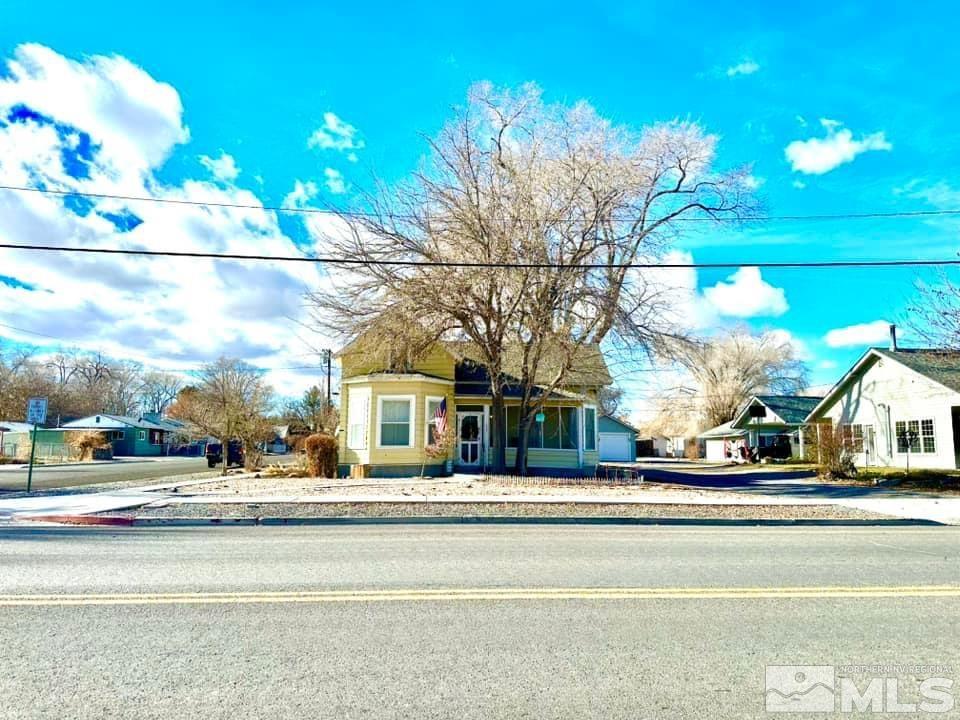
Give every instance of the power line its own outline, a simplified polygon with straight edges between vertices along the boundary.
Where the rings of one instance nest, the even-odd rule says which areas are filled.
[[[166,205],[200,207],[215,207],[231,209],[243,209],[298,214],[323,214],[346,217],[379,217],[381,213],[366,211],[280,205],[269,205],[208,200],[203,201],[174,198],[156,197],[32,187],[0,184],[0,190],[42,194],[116,200],[128,202],[148,202]],[[818,221],[949,216],[960,216],[960,209],[927,209],[929,210],[849,212],[844,213],[796,214],[761,216],[677,217],[675,221],[688,222],[729,222]],[[409,219],[414,216],[400,214],[382,213],[387,216],[402,219]]]
[[[922,260],[918,259],[864,260],[793,261],[763,261],[628,263],[617,264],[589,263],[560,264],[554,263],[508,263],[456,261],[389,260],[316,256],[273,255],[132,249],[0,243],[0,249],[53,252],[66,252],[131,256],[283,262],[303,262],[321,264],[359,266],[399,266],[422,267],[540,269],[729,269],[752,267],[767,269],[823,269],[827,268],[960,266],[960,259]]]

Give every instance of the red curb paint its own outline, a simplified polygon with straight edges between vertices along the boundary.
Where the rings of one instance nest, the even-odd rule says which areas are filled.
[[[126,516],[97,516],[75,515],[47,515],[35,516],[14,516],[18,520],[23,520],[73,525],[93,525],[116,526],[132,526],[135,518]]]

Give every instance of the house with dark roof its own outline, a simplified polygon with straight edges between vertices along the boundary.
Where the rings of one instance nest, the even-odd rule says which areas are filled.
[[[114,456],[156,456],[164,454],[167,434],[177,431],[177,423],[172,423],[157,416],[149,416],[133,417],[116,415],[100,414],[90,416],[63,424],[58,430],[89,430],[102,431],[111,443]]]
[[[804,456],[804,440],[802,428],[810,412],[820,403],[823,398],[797,395],[758,395],[751,398],[744,408],[730,424],[729,430],[746,431],[746,443],[749,448],[755,449],[758,458],[772,457],[781,459]]]
[[[491,383],[478,352],[471,343],[440,341],[400,362],[361,336],[336,355],[341,364],[341,396],[340,473],[345,474],[362,465],[362,473],[375,477],[395,477],[444,474],[449,464],[459,471],[481,471],[491,463]],[[572,367],[562,387],[549,389],[558,369],[551,360],[561,354],[546,352],[535,379],[538,396],[544,404],[530,435],[528,458],[530,471],[582,475],[592,475],[598,462],[598,393],[612,381],[599,346],[585,345],[575,350]],[[506,464],[514,464],[519,433],[519,408],[522,389],[519,379],[522,349],[507,349],[504,362],[505,384]],[[428,457],[423,448],[432,444],[440,405],[446,408],[446,421],[455,438],[446,462]]]
[[[940,349],[905,349],[897,347],[894,328],[890,348],[870,348],[810,412],[806,421],[812,425],[826,423],[842,428],[854,452],[857,466],[911,467],[937,469],[960,468],[960,352]]]

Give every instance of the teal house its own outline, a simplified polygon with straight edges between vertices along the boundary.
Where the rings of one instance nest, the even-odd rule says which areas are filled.
[[[160,418],[149,419],[142,417],[136,418],[127,416],[100,414],[83,418],[63,424],[61,430],[88,430],[105,432],[112,445],[114,456],[158,456],[166,453],[167,434],[175,429]]]

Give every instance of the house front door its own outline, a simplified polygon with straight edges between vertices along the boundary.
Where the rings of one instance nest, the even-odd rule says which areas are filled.
[[[466,413],[458,413],[458,429],[459,449],[458,464],[468,466],[480,466],[483,444],[483,412],[468,412]]]

